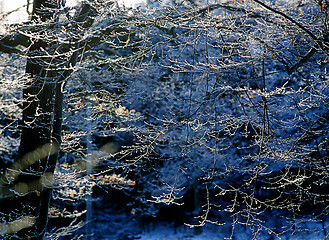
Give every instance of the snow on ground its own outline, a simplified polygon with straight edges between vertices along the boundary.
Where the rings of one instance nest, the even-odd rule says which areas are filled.
[[[189,240],[216,240],[233,239],[238,240],[259,239],[264,240],[262,239],[294,240],[321,240],[328,239],[328,235],[326,235],[322,232],[317,231],[308,233],[297,233],[293,235],[288,234],[284,235],[280,235],[280,237],[274,237],[269,235],[261,237],[254,238],[247,229],[243,228],[236,230],[236,234],[231,235],[231,226],[225,226],[219,227],[214,225],[210,225],[204,226],[201,230],[197,229],[192,229],[188,227],[183,226],[176,228],[171,225],[167,223],[157,224],[153,229],[146,231],[146,230],[135,235],[129,234],[122,234],[114,239],[121,240],[135,239],[146,240],[182,240],[180,239]],[[103,234],[104,240],[114,240],[113,236],[104,236]]]
[[[263,230],[253,236],[249,227],[243,226],[237,224],[232,227],[232,219],[228,216],[219,220],[226,224],[218,225],[207,223],[201,228],[191,228],[187,226],[181,226],[175,227],[173,223],[163,221],[147,223],[142,223],[140,220],[132,218],[131,214],[122,212],[111,208],[95,208],[93,212],[94,214],[94,236],[90,239],[101,240],[133,240],[137,239],[142,240],[223,240],[227,239],[238,240],[249,240],[253,239],[264,240],[322,240],[329,239],[328,229],[329,225],[328,218],[325,224],[320,221],[310,221],[306,218],[304,219],[297,219],[294,221],[296,225],[294,229],[285,228],[285,232],[277,236],[270,234],[268,230]],[[272,214],[265,223],[271,226],[278,225],[285,226],[282,221],[285,217]]]
[[[253,238],[252,234],[245,228],[241,227],[235,230],[235,233],[232,237],[231,232],[231,226],[229,225],[220,226],[210,225],[210,224],[203,227],[202,230],[197,231],[197,230],[182,226],[176,229],[175,229],[169,225],[166,224],[157,226],[154,230],[147,232],[141,233],[138,239],[145,240],[182,240],[180,239],[189,240],[216,240],[233,239],[238,240],[259,239],[263,240],[267,239],[298,240],[310,240],[308,239],[317,240],[328,239],[328,234],[326,237],[323,232],[316,231],[308,233],[297,233],[292,236],[289,234],[285,235],[281,235],[280,238],[276,237],[273,237],[269,235],[257,238]],[[318,229],[315,225],[313,229]]]
[[[191,228],[184,226],[179,227],[175,229],[174,227],[167,224],[162,224],[164,225],[159,225],[153,230],[146,232],[140,233],[140,239],[145,240],[175,240],[179,239],[194,240],[205,240],[203,239],[221,240],[230,237],[230,226],[225,226],[220,228],[225,228],[226,233],[222,232],[217,226],[213,225],[208,225],[202,228],[203,229],[197,228]]]

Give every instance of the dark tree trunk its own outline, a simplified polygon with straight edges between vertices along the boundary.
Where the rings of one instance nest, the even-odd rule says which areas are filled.
[[[48,211],[52,193],[52,179],[58,157],[58,153],[61,142],[62,120],[63,92],[64,85],[77,61],[79,45],[79,40],[76,36],[71,39],[71,44],[61,44],[57,42],[57,36],[51,37],[46,28],[52,26],[54,32],[61,32],[56,27],[55,21],[59,0],[33,0],[32,21],[39,25],[33,33],[37,37],[30,39],[31,44],[27,58],[26,71],[26,78],[23,90],[23,113],[21,131],[21,139],[18,156],[13,169],[9,171],[11,180],[5,177],[2,182],[8,182],[7,187],[15,190],[17,192],[8,191],[1,185],[0,194],[9,193],[7,197],[0,200],[0,207],[2,212],[11,228],[6,232],[11,234],[10,239],[42,239],[47,229]],[[84,4],[82,8],[73,21],[72,29],[88,28],[93,20],[88,18],[92,10],[88,4]]]
[[[17,238],[30,239],[42,239],[46,231],[48,219],[48,210],[52,192],[51,185],[51,179],[54,171],[58,156],[58,150],[61,140],[62,108],[63,94],[59,86],[63,78],[63,72],[56,71],[56,68],[62,66],[56,65],[66,59],[60,59],[60,61],[51,55],[51,43],[46,41],[43,35],[47,31],[42,31],[36,34],[41,37],[37,39],[31,39],[32,44],[29,50],[26,67],[26,80],[23,91],[23,111],[21,137],[18,158],[15,165],[24,166],[14,183],[14,188],[20,184],[25,184],[27,193],[23,196],[15,196],[10,207],[24,216],[32,217],[34,225],[26,227],[16,232]],[[53,21],[55,10],[57,7],[57,1],[47,0],[34,0],[32,15],[32,21],[44,23],[48,21]],[[49,180],[47,185],[43,179]],[[46,57],[46,53],[50,55]]]

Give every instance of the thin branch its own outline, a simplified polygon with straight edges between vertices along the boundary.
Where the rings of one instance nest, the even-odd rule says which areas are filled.
[[[9,53],[22,54],[22,52],[18,49],[14,47],[6,45],[1,42],[0,43],[0,51],[4,53]]]
[[[317,37],[309,30],[301,24],[295,20],[291,17],[280,11],[275,9],[268,6],[262,2],[258,0],[252,0],[268,10],[273,12],[284,17],[285,18],[296,25],[297,26],[302,30],[308,34],[314,41],[319,42],[319,38]]]
[[[315,47],[312,47],[307,53],[307,54],[291,67],[288,70],[287,68],[287,73],[290,74],[296,70],[301,66],[307,62],[314,54],[317,51]]]

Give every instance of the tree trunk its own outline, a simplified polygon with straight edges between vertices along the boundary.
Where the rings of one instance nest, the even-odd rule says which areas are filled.
[[[48,219],[48,211],[51,194],[52,177],[58,157],[58,150],[61,140],[62,108],[63,94],[59,86],[63,78],[63,72],[56,71],[56,67],[64,67],[56,65],[60,62],[51,55],[51,44],[45,40],[44,32],[47,32],[42,30],[37,34],[40,38],[31,39],[32,44],[29,50],[26,67],[26,78],[23,90],[23,111],[21,137],[18,158],[16,161],[17,168],[21,171],[14,182],[14,186],[26,186],[23,190],[18,188],[18,192],[27,193],[22,196],[15,196],[11,205],[11,209],[20,212],[21,216],[28,216],[32,220],[32,224],[26,224],[22,229],[16,228],[16,232],[17,238],[30,239],[42,239],[46,231]],[[48,21],[53,21],[57,1],[47,0],[34,0],[32,15],[32,21],[40,23],[45,23]]]
[[[3,220],[8,224],[0,224],[0,234],[3,229],[10,235],[10,239],[42,239],[46,233],[48,218],[48,211],[52,193],[52,183],[53,175],[57,161],[59,148],[61,142],[62,120],[63,92],[64,85],[77,61],[80,38],[73,37],[70,43],[60,44],[56,35],[50,36],[54,32],[58,34],[61,30],[56,29],[56,24],[50,24],[56,22],[56,13],[61,1],[53,0],[33,0],[32,20],[35,24],[35,38],[30,38],[31,44],[27,58],[26,71],[26,77],[23,90],[23,111],[20,143],[18,157],[13,168],[8,170],[2,182],[7,182],[7,186],[0,185],[0,194],[6,198],[1,199],[0,207],[4,217]],[[76,30],[89,27],[93,20],[88,18],[93,9],[88,4],[84,4],[82,8],[73,21],[72,29]],[[53,26],[51,34],[47,34],[47,26]],[[5,189],[14,189],[14,193]]]

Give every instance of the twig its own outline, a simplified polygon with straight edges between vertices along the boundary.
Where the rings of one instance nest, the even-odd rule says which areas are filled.
[[[301,66],[307,62],[314,54],[317,51],[314,45],[307,53],[307,54],[291,67],[287,69],[287,73],[290,74],[296,70]]]

